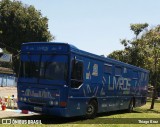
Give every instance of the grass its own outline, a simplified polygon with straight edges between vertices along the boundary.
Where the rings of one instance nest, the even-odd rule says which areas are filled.
[[[80,126],[87,127],[85,126],[93,127],[98,126],[103,127],[107,126],[108,127],[146,127],[146,126],[151,127],[158,127],[160,123],[160,100],[156,100],[155,107],[154,109],[150,110],[150,105],[151,103],[149,99],[147,103],[147,104],[141,107],[135,108],[133,112],[131,113],[127,113],[126,111],[122,111],[112,112],[108,113],[98,114],[97,118],[93,119],[86,120],[81,118],[82,117],[67,118],[63,118],[48,116],[44,115],[26,116],[16,117],[12,117],[12,119],[19,119],[24,120],[33,119],[37,119],[35,120],[41,119],[44,124],[40,125],[23,125],[25,127],[35,126],[39,127],[52,126],[62,126],[68,127],[72,126],[77,127],[82,127]],[[159,118],[159,124],[136,124],[138,119],[142,119],[144,118],[152,119],[155,118]],[[107,123],[107,121],[109,121],[113,120],[115,121],[111,123],[116,123],[116,120],[118,120],[118,122],[123,122],[122,124],[105,124],[103,123]],[[11,127],[23,126],[21,125],[19,125],[15,124],[17,125],[3,125],[3,127],[8,127],[13,126]],[[137,121],[132,123],[134,124],[125,124],[123,123],[128,121],[130,120],[131,121]]]

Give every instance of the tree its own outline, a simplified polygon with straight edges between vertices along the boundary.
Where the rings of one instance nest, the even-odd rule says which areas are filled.
[[[125,49],[118,53],[114,51],[114,52],[109,55],[111,57],[133,65],[141,67],[146,69],[150,71],[150,81],[149,81],[154,87],[153,95],[150,109],[153,109],[154,107],[154,103],[156,95],[157,97],[156,93],[159,86],[159,90],[160,88],[160,25],[159,25],[144,33],[143,32],[139,38],[138,39],[138,35],[149,25],[145,23],[146,24],[132,24],[131,26],[131,30],[133,30],[136,36],[136,38],[129,40],[123,39],[121,42],[121,44],[123,44],[125,48]],[[120,52],[123,52],[125,51],[127,55],[124,55]],[[127,59],[128,61],[125,60]]]
[[[130,46],[126,47],[125,46],[125,50],[127,47],[130,51],[129,50],[130,55],[130,59],[131,59],[129,64],[136,65],[134,66],[144,67],[145,63],[146,53],[145,47],[145,43],[141,38],[141,36],[139,40],[138,38],[138,35],[146,28],[148,27],[148,23],[143,23],[141,24],[132,24],[131,23],[130,28],[134,33],[136,37],[136,38],[132,40],[128,40],[128,44],[129,42],[128,46],[130,43]]]
[[[149,27],[148,26],[148,23],[145,23],[141,24],[132,24],[130,25],[130,29],[133,31],[136,36],[136,40],[138,36],[145,28]]]
[[[148,27],[148,24],[146,23],[142,24],[132,24],[131,23],[130,28],[134,33],[136,37],[131,40],[124,39],[119,42],[123,45],[124,45],[125,49],[124,50],[119,52],[119,51],[114,52],[110,54],[109,53],[109,57],[111,57],[124,62],[137,66],[141,67],[145,67],[145,63],[147,50],[145,50],[145,42],[140,38],[139,40],[137,37],[140,33],[141,32],[147,27]]]
[[[151,105],[150,109],[154,109],[154,105],[155,99],[157,92],[158,80],[159,74],[158,76],[159,69],[158,71],[158,66],[160,63],[160,26],[155,27],[157,28],[151,30],[146,34],[145,38],[150,49],[150,58],[151,58],[153,62],[151,63],[153,63],[152,66],[152,79],[153,77],[152,83],[154,87],[152,99]]]
[[[115,59],[126,63],[129,63],[129,59],[128,58],[130,57],[127,56],[128,54],[127,50],[115,50],[117,51],[113,51],[111,54],[110,53],[107,57]]]
[[[25,42],[37,42],[35,41],[41,42],[50,41],[54,38],[48,30],[48,20],[47,18],[42,16],[41,12],[35,9],[34,6],[32,6],[24,5],[22,2],[18,1],[17,1],[4,0],[0,1],[0,47],[5,48],[6,48],[6,50],[13,54],[13,56],[17,55],[19,53],[21,44]],[[18,69],[16,65],[17,65],[18,57],[14,57],[13,60],[13,61],[16,73]]]

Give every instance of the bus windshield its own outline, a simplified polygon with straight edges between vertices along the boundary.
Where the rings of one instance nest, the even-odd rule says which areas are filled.
[[[58,62],[41,62],[40,75],[40,77],[44,79],[57,80],[66,80],[67,74],[66,75],[67,70],[66,72],[67,68],[67,64],[66,63]]]
[[[41,57],[37,55],[37,56],[30,55],[31,56],[27,58],[27,56],[26,55],[26,59],[23,60],[22,58],[21,62],[20,73],[20,77],[25,78],[38,78],[52,80],[66,80],[67,78],[67,65],[66,56],[62,56],[46,55],[41,56]],[[36,58],[34,60],[34,57],[39,57],[38,58],[36,62]],[[24,55],[23,57],[25,57]]]

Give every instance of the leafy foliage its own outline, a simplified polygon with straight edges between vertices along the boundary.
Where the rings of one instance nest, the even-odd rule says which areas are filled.
[[[121,44],[124,45],[125,49],[121,51],[115,51],[107,56],[121,61],[124,62],[137,66],[147,69],[150,71],[150,83],[154,86],[155,90],[154,92],[153,99],[155,98],[157,89],[160,89],[160,25],[156,26],[156,27],[149,30],[144,33],[138,38],[137,37],[142,31],[148,27],[148,24],[147,23],[143,24],[131,24],[131,29],[134,33],[136,37],[130,40],[126,40],[126,39],[121,40]],[[154,108],[154,103],[152,103],[151,109]]]
[[[159,85],[160,87],[160,78],[159,80],[160,71],[158,66],[160,65],[160,26],[157,26],[157,27],[149,31],[146,35],[144,39],[146,39],[147,44],[150,50],[150,57],[153,64],[151,64],[151,68],[149,69],[151,69],[153,74],[152,75],[152,80],[151,80],[153,85],[155,89],[154,90],[152,99],[151,108],[152,110],[154,107],[154,102],[158,86]]]
[[[130,63],[130,60],[126,58],[128,58],[127,54],[128,56],[128,51],[126,50],[118,50],[116,51],[115,51],[108,55],[109,58],[113,58],[117,60],[122,61],[126,63]]]
[[[133,31],[136,36],[137,39],[137,37],[144,29],[148,27],[148,23],[143,23],[145,24],[132,24],[130,25],[130,29]]]
[[[30,6],[22,4],[22,2],[18,1],[3,0],[1,1],[0,2],[0,47],[2,48],[6,48],[6,50],[13,54],[13,56],[19,53],[20,47],[22,43],[27,42],[37,42],[35,41],[41,42],[50,41],[54,38],[48,30],[48,21],[47,17],[43,17],[40,11],[37,10],[33,7],[35,6]],[[14,66],[17,71],[17,67],[16,67],[18,59],[19,58],[15,57],[13,59],[15,63],[16,64]]]

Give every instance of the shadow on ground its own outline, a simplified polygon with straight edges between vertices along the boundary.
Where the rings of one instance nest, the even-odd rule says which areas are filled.
[[[81,124],[80,123],[84,124],[95,123],[95,122],[99,123],[101,118],[99,117],[108,116],[109,116],[117,114],[124,114],[128,112],[124,111],[113,111],[115,112],[102,113],[98,114],[96,118],[94,119],[86,119],[85,117],[81,116],[77,117],[73,117],[67,118],[54,116],[39,114],[40,115],[24,116],[9,117],[3,118],[6,119],[10,119],[25,120],[41,120],[42,124],[66,124],[64,123],[68,124],[70,123],[75,124],[73,123],[77,124]],[[135,111],[132,112],[135,113],[139,113],[141,112]]]

